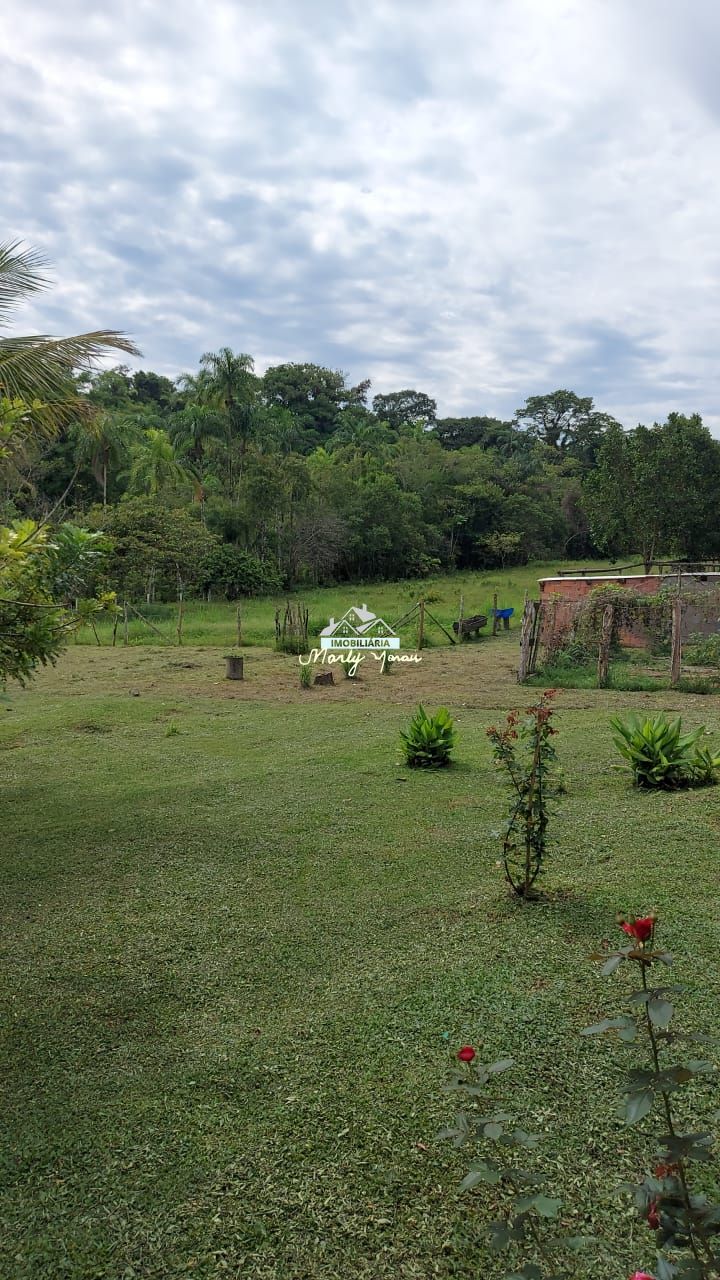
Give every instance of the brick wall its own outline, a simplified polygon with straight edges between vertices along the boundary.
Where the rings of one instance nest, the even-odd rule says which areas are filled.
[[[542,641],[549,639],[552,632],[565,631],[571,627],[575,616],[574,603],[583,599],[593,590],[603,586],[624,587],[633,593],[653,595],[663,586],[677,582],[677,575],[642,575],[553,577],[539,580],[540,600],[544,603],[555,601],[555,608],[546,612],[543,621]],[[704,619],[700,613],[690,607],[683,625],[683,639],[692,632],[711,633],[718,630],[719,619]],[[682,574],[683,589],[696,591],[704,589],[720,588],[720,573]],[[639,624],[630,630],[620,632],[620,643],[628,647],[645,647],[648,636]]]

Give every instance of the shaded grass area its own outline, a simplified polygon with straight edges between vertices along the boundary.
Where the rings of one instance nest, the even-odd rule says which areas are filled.
[[[619,980],[601,980],[586,956],[613,931],[615,911],[661,910],[682,977],[693,967],[686,1017],[698,1029],[713,1030],[718,1000],[718,792],[640,796],[615,772],[606,707],[636,704],[614,692],[582,694],[587,704],[558,710],[558,748],[568,781],[546,902],[530,906],[509,900],[494,862],[505,797],[491,764],[485,728],[496,715],[466,700],[502,709],[524,699],[507,674],[516,649],[505,641],[464,651],[443,685],[444,652],[428,654],[426,679],[455,713],[459,737],[454,768],[429,776],[398,765],[397,734],[415,700],[416,686],[399,675],[357,691],[348,680],[321,700],[298,689],[279,706],[268,692],[291,660],[268,656],[267,697],[225,699],[209,680],[201,651],[188,657],[197,667],[169,669],[164,651],[146,654],[148,675],[137,698],[112,670],[116,655],[75,653],[0,711],[4,849],[0,1067],[4,1097],[0,1176],[0,1275],[25,1280],[184,1276],[298,1280],[314,1277],[500,1277],[504,1268],[488,1254],[482,1225],[492,1216],[492,1197],[457,1197],[466,1158],[433,1139],[454,1108],[439,1090],[458,1044],[482,1041],[485,1055],[514,1055],[519,1065],[504,1082],[504,1100],[526,1127],[547,1133],[543,1162],[554,1190],[578,1204],[574,1226],[601,1239],[596,1260],[578,1267],[578,1279],[613,1280],[652,1260],[649,1237],[628,1245],[630,1219],[613,1189],[636,1173],[647,1143],[616,1123],[613,1085],[628,1052],[580,1040],[579,1028],[620,1006]],[[686,719],[718,727],[717,703],[688,701]],[[165,737],[171,717],[180,733]]]
[[[623,692],[663,692],[670,689],[669,659],[665,668],[643,666],[649,660],[646,654],[611,661],[608,672],[608,683],[607,688]],[[597,689],[597,662],[571,664],[566,662],[549,662],[525,681],[528,686],[545,687],[549,685],[566,689]],[[707,672],[697,674],[690,669],[679,680],[677,688],[680,692],[702,695],[717,694],[720,690],[720,674]]]

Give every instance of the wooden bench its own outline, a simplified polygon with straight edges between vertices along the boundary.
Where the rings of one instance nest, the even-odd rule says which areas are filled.
[[[487,617],[484,615],[475,615],[452,623],[452,628],[455,633],[460,636],[473,635],[478,635],[481,628],[487,624]]]

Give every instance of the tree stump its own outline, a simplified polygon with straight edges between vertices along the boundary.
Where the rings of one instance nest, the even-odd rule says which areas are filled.
[[[334,674],[332,670],[318,672],[314,678],[314,685],[334,685]]]
[[[243,656],[235,655],[226,655],[226,679],[233,680],[244,680],[244,675],[243,667],[244,661]]]

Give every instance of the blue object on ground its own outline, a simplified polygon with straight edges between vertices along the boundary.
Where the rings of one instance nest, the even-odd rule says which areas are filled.
[[[507,608],[503,609],[490,610],[492,616],[499,618],[510,618],[514,613],[514,608]]]

